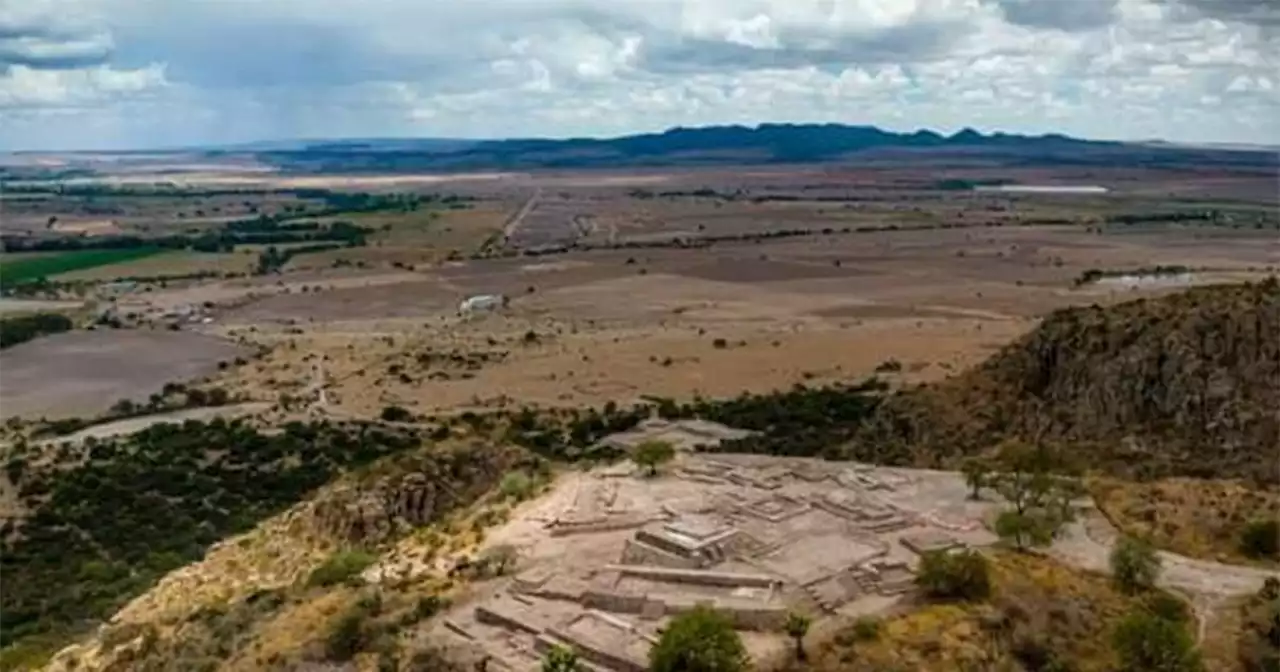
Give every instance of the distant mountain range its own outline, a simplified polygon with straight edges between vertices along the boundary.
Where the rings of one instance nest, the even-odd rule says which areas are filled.
[[[313,172],[336,170],[435,170],[692,166],[825,162],[920,154],[998,157],[1005,163],[1112,165],[1118,162],[1146,165],[1185,161],[1193,156],[1202,161],[1265,166],[1275,165],[1275,156],[1241,150],[1087,140],[1055,134],[1033,136],[1001,133],[985,134],[967,128],[949,136],[926,130],[900,134],[874,127],[833,124],[763,124],[755,127],[741,126],[678,127],[663,132],[607,138],[460,140],[436,138],[412,139],[362,139],[260,143],[222,151],[252,152],[263,160],[286,169]]]

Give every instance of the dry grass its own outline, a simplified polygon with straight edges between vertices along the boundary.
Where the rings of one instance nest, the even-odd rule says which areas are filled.
[[[1239,481],[1178,478],[1144,483],[1126,482],[1109,479],[1096,479],[1090,487],[1101,510],[1121,530],[1129,534],[1150,539],[1155,545],[1187,556],[1233,563],[1280,566],[1280,559],[1260,560],[1247,557],[1240,550],[1241,535],[1246,523],[1280,515],[1280,487],[1260,488]]]
[[[1081,672],[1109,670],[1116,663],[1110,648],[1110,632],[1136,601],[1115,591],[1106,577],[1060,565],[1037,556],[1007,552],[991,553],[995,595],[985,604],[929,604],[884,622],[876,639],[857,642],[848,629],[836,635],[835,640],[821,649],[812,667],[820,671],[903,670],[949,672],[967,669],[1020,669],[1015,662],[1019,642],[1036,641]]]

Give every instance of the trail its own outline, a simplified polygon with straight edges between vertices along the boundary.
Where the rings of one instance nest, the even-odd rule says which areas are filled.
[[[1219,598],[1256,592],[1267,578],[1280,578],[1280,571],[1194,559],[1174,553],[1158,551],[1163,566],[1158,584],[1164,587],[1210,598]],[[1075,566],[1090,570],[1109,573],[1109,555],[1119,535],[1111,523],[1095,509],[1088,509],[1077,521],[1068,525],[1059,539],[1047,550],[1047,554]]]
[[[506,224],[503,231],[503,245],[508,244],[528,214],[533,210],[542,194],[542,189],[540,186],[524,204],[521,208]]]

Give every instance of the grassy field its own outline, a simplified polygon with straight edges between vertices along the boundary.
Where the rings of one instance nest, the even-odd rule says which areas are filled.
[[[23,254],[7,254],[0,257],[0,284],[15,284],[74,271],[130,261],[154,255],[162,251],[160,248],[133,248],[113,250],[87,250],[67,252],[53,255],[44,255],[29,257]]]
[[[257,261],[257,252],[238,250],[233,253],[208,253],[183,250],[174,250],[139,258],[134,258],[88,268],[81,268],[56,275],[53,279],[60,281],[102,281],[125,277],[151,277],[190,274],[203,272],[222,273],[248,273]]]

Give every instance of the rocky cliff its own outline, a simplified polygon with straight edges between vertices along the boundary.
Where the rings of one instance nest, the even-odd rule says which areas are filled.
[[[1124,475],[1146,477],[1165,475],[1241,477],[1280,482],[1280,285],[1273,279],[1263,283],[1197,288],[1183,293],[1110,306],[1073,308],[1054,312],[1032,333],[1008,346],[979,367],[940,384],[903,391],[885,401],[852,449],[859,454],[887,451],[927,464],[945,464],[962,455],[980,452],[1005,437],[1071,444],[1083,462]]]
[[[325,535],[353,544],[372,545],[437,519],[444,513],[471,502],[496,486],[506,472],[531,466],[535,456],[517,448],[488,445],[475,445],[442,451],[422,452],[398,456],[358,479],[335,485],[315,501],[312,508],[316,526]]]

